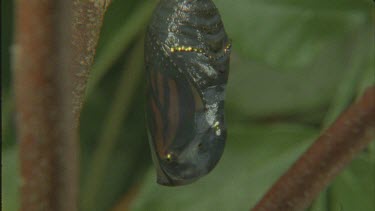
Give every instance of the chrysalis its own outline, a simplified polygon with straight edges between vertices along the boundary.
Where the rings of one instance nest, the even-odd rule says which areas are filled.
[[[145,60],[147,83],[146,117],[148,126],[149,140],[154,163],[157,170],[157,182],[162,185],[173,186],[188,184],[207,174],[216,166],[223,152],[226,138],[226,127],[224,119],[224,92],[228,77],[231,44],[224,29],[222,21],[217,9],[211,0],[160,0],[154,12],[146,34],[145,43]]]

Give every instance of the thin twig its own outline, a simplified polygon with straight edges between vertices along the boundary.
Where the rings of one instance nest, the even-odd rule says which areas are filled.
[[[21,195],[21,210],[66,210],[73,211],[77,209],[77,176],[78,172],[76,131],[72,129],[73,121],[71,97],[71,78],[70,71],[72,67],[71,28],[71,2],[64,0],[47,0],[43,1],[27,0],[18,0],[16,4],[16,17],[14,57],[14,83],[17,118],[17,135],[20,145],[21,176],[22,180]]]
[[[375,138],[375,86],[371,86],[365,92],[361,98],[344,112],[337,119],[291,167],[273,186],[252,210],[255,211],[281,211],[288,210],[295,211],[305,209],[311,202],[349,162]]]
[[[74,77],[73,84],[73,114],[78,128],[80,115],[85,96],[85,92],[90,70],[93,62],[96,51],[96,47],[99,39],[100,32],[103,22],[104,15],[111,1],[112,0],[95,0],[91,1],[85,0],[73,0],[73,36],[74,58],[74,63],[75,67],[73,73]]]

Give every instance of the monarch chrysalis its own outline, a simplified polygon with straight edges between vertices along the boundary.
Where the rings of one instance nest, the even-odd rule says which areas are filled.
[[[157,183],[164,185],[172,186],[188,184],[211,171],[215,167],[223,152],[226,138],[226,126],[224,120],[224,92],[228,77],[231,44],[224,29],[222,21],[217,9],[211,0],[160,0],[154,12],[146,34],[145,43],[145,59],[147,87],[146,113],[150,145],[153,158],[157,171]]]

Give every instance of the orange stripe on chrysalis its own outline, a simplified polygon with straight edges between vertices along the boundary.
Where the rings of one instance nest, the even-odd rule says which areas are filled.
[[[164,92],[163,79],[164,81],[163,75],[159,72],[157,72],[157,75],[156,80],[158,81],[156,81],[158,89],[158,98],[161,106],[164,106]]]
[[[164,148],[163,131],[162,124],[163,126],[162,117],[160,111],[156,105],[155,101],[151,98],[150,100],[151,108],[153,115],[154,119],[153,117],[154,126],[155,132],[154,130],[155,136],[152,138],[156,139],[154,141],[155,144],[156,142],[156,149],[158,153],[156,153],[160,156],[164,154],[165,154]]]
[[[168,123],[169,121],[168,128],[166,138],[166,145],[170,145],[173,141],[176,135],[176,131],[178,127],[179,121],[179,115],[180,109],[179,111],[180,106],[179,103],[179,98],[177,89],[176,82],[175,80],[168,80],[169,92],[169,99],[168,118]]]

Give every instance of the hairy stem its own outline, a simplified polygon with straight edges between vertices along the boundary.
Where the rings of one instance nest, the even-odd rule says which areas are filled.
[[[365,92],[361,98],[338,117],[334,123],[326,130],[322,134],[313,144],[292,166],[271,188],[252,210],[255,211],[269,211],[273,210],[278,211],[291,210],[295,211],[305,209],[311,202],[349,162],[375,138],[375,86],[371,86]]]
[[[20,146],[20,159],[22,183],[21,192],[21,210],[77,210],[78,182],[78,141],[77,134],[79,118],[90,68],[92,64],[103,18],[105,12],[110,0],[70,0],[48,0],[44,1],[28,0],[18,0],[16,4],[16,17],[14,59],[14,83],[17,118],[17,133]]]
[[[104,15],[111,1],[112,0],[73,0],[73,45],[74,61],[73,76],[74,74],[73,83],[73,113],[77,127],[79,124],[79,119],[82,107],[85,97],[85,91],[90,71],[96,51],[96,47],[99,39],[100,32],[103,22]]]
[[[22,180],[21,193],[21,210],[77,210],[77,177],[78,171],[76,130],[72,129],[73,121],[71,97],[71,73],[72,65],[71,30],[71,2],[64,0],[48,0],[44,1],[28,0],[17,0],[16,5],[15,39],[14,54],[14,83],[17,118],[17,134],[20,145],[21,176]]]

